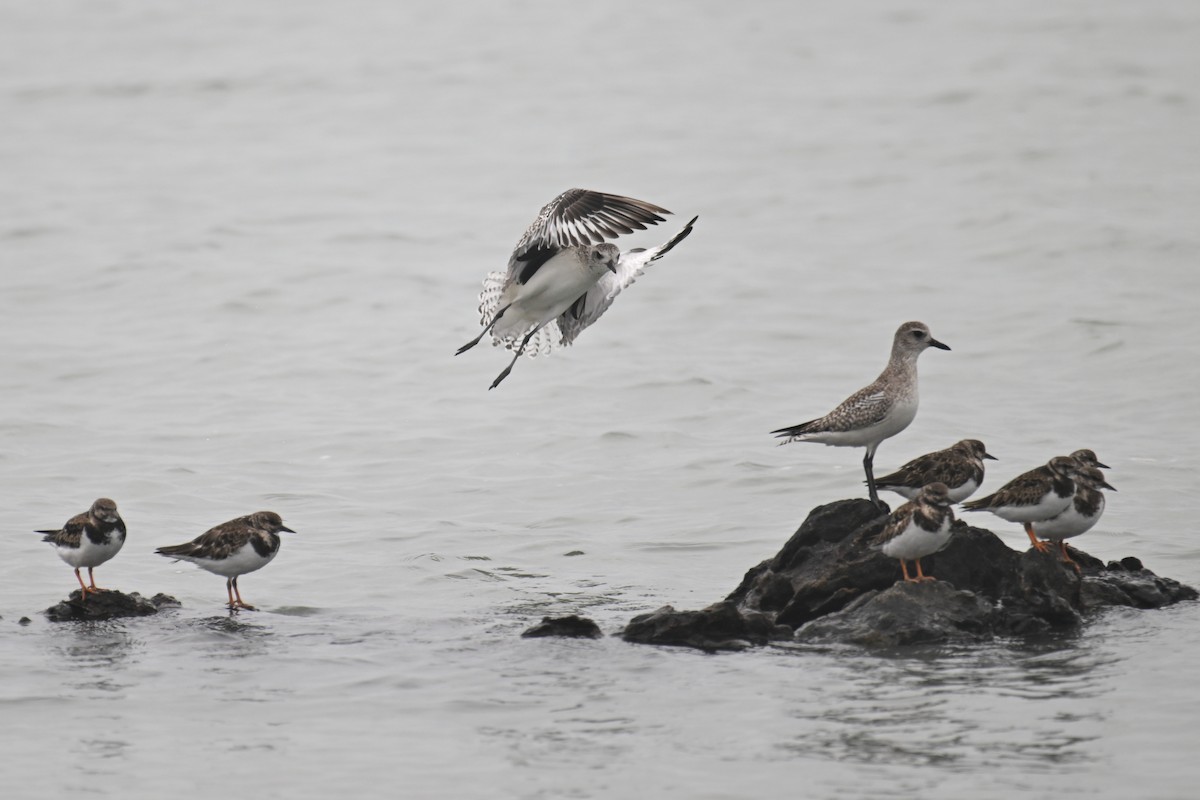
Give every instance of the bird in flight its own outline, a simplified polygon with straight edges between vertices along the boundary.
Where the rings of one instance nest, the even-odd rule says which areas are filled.
[[[489,332],[494,342],[514,352],[512,360],[488,388],[494,389],[509,375],[521,355],[535,356],[572,343],[583,330],[595,322],[610,306],[619,293],[634,282],[649,264],[660,258],[691,233],[696,217],[662,246],[624,251],[605,241],[663,222],[668,210],[638,199],[582,189],[568,189],[545,206],[523,235],[511,255],[506,272],[492,272],[486,278],[479,298],[482,330],[478,336],[455,351],[457,356],[477,345]]]

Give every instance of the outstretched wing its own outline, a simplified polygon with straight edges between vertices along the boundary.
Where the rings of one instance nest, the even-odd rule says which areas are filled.
[[[592,244],[647,228],[665,220],[661,215],[672,212],[647,202],[627,197],[581,189],[569,189],[543,207],[517,244],[509,261],[506,279],[525,284],[541,266],[564,248]]]
[[[662,257],[691,233],[698,216],[692,218],[679,232],[664,244],[650,249],[638,248],[622,253],[615,273],[607,273],[599,279],[595,286],[583,295],[556,320],[561,333],[561,345],[570,345],[581,331],[596,321],[611,305],[617,296],[640,277],[648,265]]]

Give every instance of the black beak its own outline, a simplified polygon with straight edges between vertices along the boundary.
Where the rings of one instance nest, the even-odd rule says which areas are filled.
[[[1113,491],[1117,491],[1115,488],[1105,481],[1100,481],[1098,485],[1106,489]]]
[[[1100,468],[1107,469],[1112,469],[1109,465],[1102,463],[1097,460],[1096,462],[1096,466]]]
[[[929,346],[948,351],[952,350],[949,346],[931,337],[929,340]]]
[[[984,459],[991,460],[1000,460],[985,451],[982,456]]]
[[[293,533],[297,532],[285,526],[281,525],[279,529],[281,531]]]
[[[613,274],[617,274],[617,264],[613,262],[608,262],[607,267]]]

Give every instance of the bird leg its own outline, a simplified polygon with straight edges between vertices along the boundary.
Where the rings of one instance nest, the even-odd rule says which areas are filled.
[[[241,609],[252,610],[257,610],[255,607],[244,602],[240,595],[237,583],[237,576],[231,579],[232,590],[236,593],[236,607]]]
[[[1071,566],[1077,574],[1081,574],[1081,569],[1079,564],[1069,557],[1065,540],[1059,540],[1059,544],[1061,552],[1062,560],[1063,561],[1071,565]]]
[[[1051,546],[1049,542],[1038,539],[1033,529],[1032,523],[1025,523],[1024,527],[1034,549],[1042,553],[1047,553],[1051,551]]]
[[[496,388],[509,374],[524,351],[529,342],[536,333],[542,329],[546,323],[542,323],[534,328],[525,336],[510,363],[496,378],[489,388],[489,390]]]
[[[109,590],[104,588],[96,586],[93,573],[93,568],[89,566],[88,570],[89,574],[90,590],[94,593],[104,592]]]
[[[455,355],[460,355],[478,344],[482,339],[495,325],[510,306],[506,306],[500,309],[491,322],[485,327],[477,337],[461,347],[456,351]]]
[[[905,582],[917,582],[916,578],[910,576],[905,559],[900,559],[903,574],[903,578]],[[918,569],[919,567],[919,559],[918,561]]]
[[[878,496],[873,473],[873,457],[874,453],[869,447],[863,461],[864,470],[866,475],[870,501],[878,507],[883,507]]]
[[[76,577],[81,587],[81,601],[86,601],[87,595],[89,591],[88,587],[85,584],[80,574],[80,568],[75,568],[74,571]]]
[[[921,582],[936,581],[935,577],[923,575],[920,558],[916,559],[917,581]]]

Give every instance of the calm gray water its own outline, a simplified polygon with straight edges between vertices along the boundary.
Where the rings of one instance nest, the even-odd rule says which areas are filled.
[[[1136,555],[1161,574],[1200,585],[1194,537],[1200,197],[1200,6],[1190,2],[826,3],[287,2],[167,4],[130,0],[0,3],[0,531],[0,787],[5,797],[150,797],[740,798],[782,794],[818,798],[1195,797],[1198,608],[1108,613],[1075,637],[879,657],[852,650],[773,648],[724,657],[604,641],[523,641],[518,634],[545,614],[584,613],[613,633],[635,614],[664,605],[698,608],[727,594],[748,567],[773,554],[813,505],[860,493],[860,451],[775,445],[767,431],[818,415],[878,374],[897,324],[919,318],[955,349],[922,357],[923,407],[911,428],[879,449],[879,470],[971,435],[997,455],[987,486],[1079,446],[1096,448],[1120,491],[1082,547],[1105,559]],[[544,202],[571,185],[629,194],[700,219],[695,232],[564,353],[522,363],[498,391],[485,390],[507,358],[488,347],[451,357],[477,331],[476,294]],[[72,589],[71,571],[29,531],[60,524],[100,495],[116,498],[131,530],[126,550],[97,572],[103,586],[179,596],[185,606],[158,618],[99,625],[50,625],[39,612]],[[260,507],[277,510],[296,531],[274,564],[240,583],[260,613],[224,614],[222,579],[151,552]],[[675,230],[661,226],[633,243],[654,244]],[[1019,528],[996,527],[1015,548],[1025,546]]]

